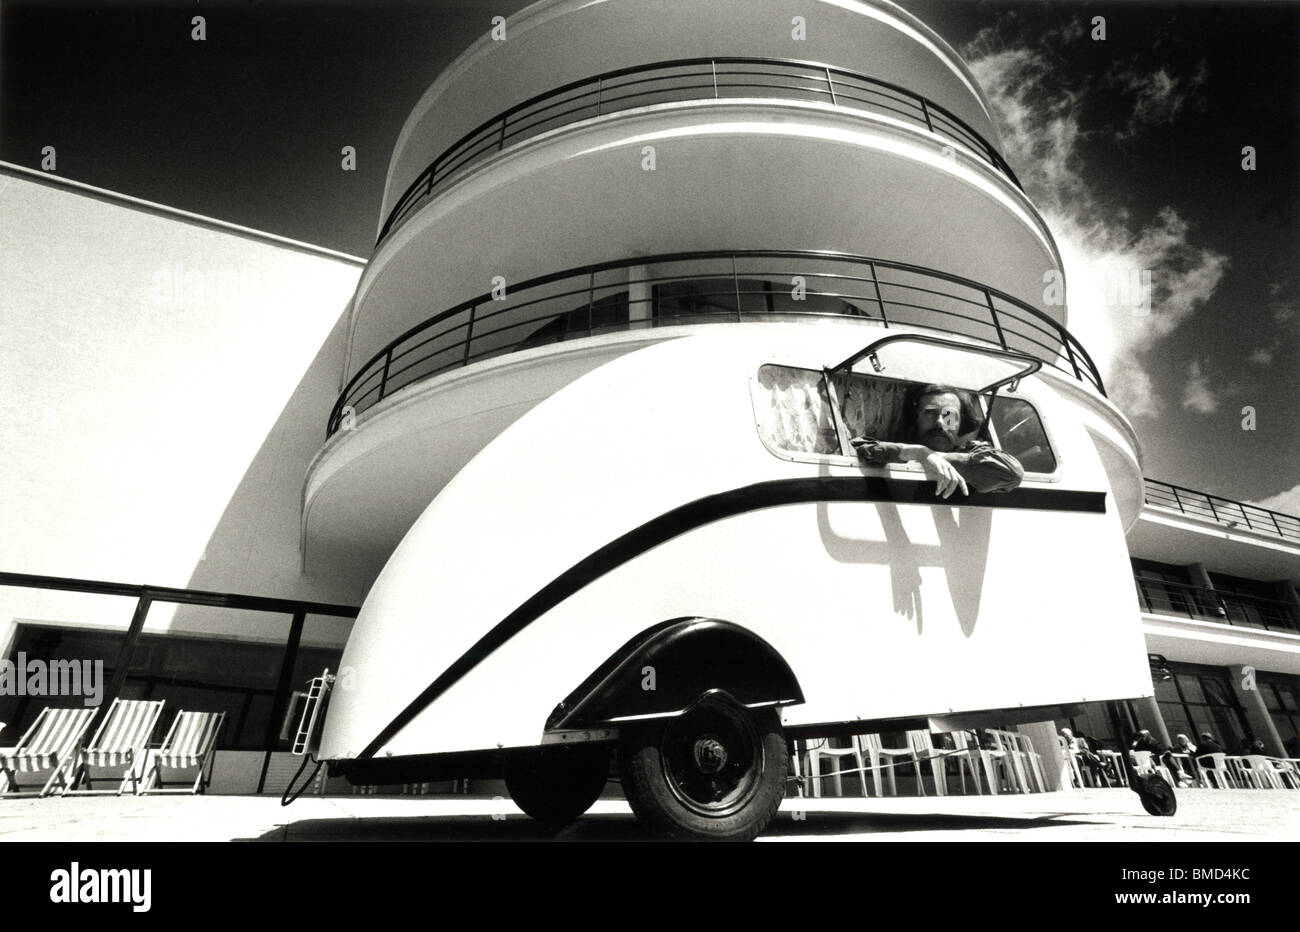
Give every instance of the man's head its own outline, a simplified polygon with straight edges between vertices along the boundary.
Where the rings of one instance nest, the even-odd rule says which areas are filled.
[[[933,384],[922,387],[915,396],[912,427],[914,441],[938,452],[951,452],[957,448],[960,436],[978,429],[978,419],[962,392],[947,386]]]

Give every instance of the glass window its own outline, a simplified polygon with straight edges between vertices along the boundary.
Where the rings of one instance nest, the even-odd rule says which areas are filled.
[[[907,395],[912,383],[842,371],[835,379],[836,393],[846,428],[851,437],[867,437],[883,440],[899,440],[906,434],[906,409]]]
[[[993,434],[999,448],[1016,457],[1026,472],[1052,473],[1056,468],[1056,462],[1040,418],[1035,409],[1027,402],[1021,399],[998,396],[994,400],[991,414]]]
[[[758,383],[761,396],[759,404],[760,431],[765,443],[774,448],[793,452],[826,454],[841,454],[840,445],[832,419],[830,405],[822,374],[818,371],[764,364],[759,371]]]

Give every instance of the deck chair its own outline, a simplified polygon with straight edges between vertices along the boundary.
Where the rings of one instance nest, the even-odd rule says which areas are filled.
[[[126,700],[119,698],[113,702],[91,741],[80,750],[70,789],[64,795],[122,795],[129,785],[133,794],[138,795],[147,751],[165,700]],[[113,782],[113,788],[94,788],[95,780]]]
[[[65,790],[70,786],[63,773],[75,764],[77,750],[97,711],[95,708],[61,708],[45,707],[15,748],[0,757],[0,771],[6,778],[6,787],[3,796],[49,796],[56,785]],[[18,774],[41,774],[48,772],[48,776],[40,790],[25,790],[19,785]]]
[[[226,717],[226,712],[206,712],[180,711],[173,723],[161,747],[153,753],[153,766],[144,785],[140,790],[140,794],[171,793],[199,794],[203,792],[211,780],[211,772],[215,747]],[[174,781],[177,785],[168,787],[163,778],[163,768],[174,770],[197,769],[194,782],[189,785],[188,780]]]

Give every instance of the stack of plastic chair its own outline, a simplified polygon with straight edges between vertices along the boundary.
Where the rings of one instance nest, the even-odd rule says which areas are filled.
[[[977,755],[984,772],[991,795],[999,795],[999,767],[1005,760],[1005,755],[1002,751],[983,748],[972,742],[970,732],[952,732],[953,740],[958,749],[967,751],[973,755]]]
[[[1012,734],[1013,740],[1017,743],[1022,759],[1026,763],[1027,776],[1032,779],[1036,792],[1046,792],[1047,786],[1043,772],[1041,756],[1035,748],[1029,736],[1017,732]]]

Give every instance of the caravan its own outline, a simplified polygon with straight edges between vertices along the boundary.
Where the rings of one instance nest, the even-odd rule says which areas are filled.
[[[383,784],[501,775],[522,810],[543,821],[575,819],[597,799],[615,762],[627,800],[642,823],[674,838],[749,839],[763,829],[785,797],[794,741],[911,728],[945,731],[979,724],[1044,721],[1073,704],[1152,695],[1124,534],[1142,506],[1142,482],[1132,430],[1115,408],[1079,383],[1026,355],[962,339],[891,328],[864,347],[861,323],[841,319],[809,324],[758,323],[696,329],[612,359],[551,394],[490,441],[437,495],[398,546],[369,592],[346,647],[337,680],[304,710],[302,747],[356,784]],[[941,496],[916,463],[871,465],[854,454],[853,437],[890,439],[904,427],[905,402],[925,383],[951,384],[978,399],[981,435],[1020,462],[1025,477],[1015,490]],[[1147,794],[1148,811],[1170,810],[1173,794]]]

